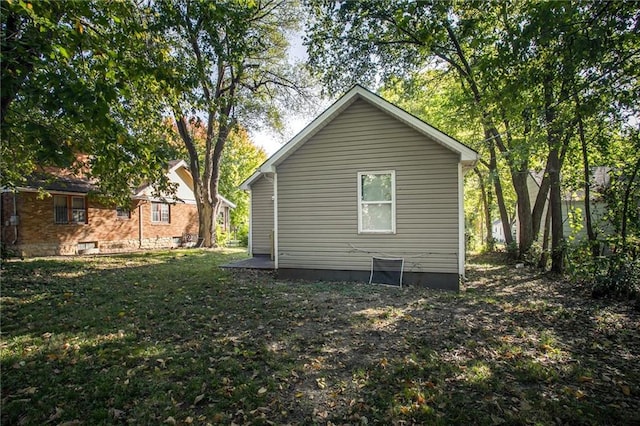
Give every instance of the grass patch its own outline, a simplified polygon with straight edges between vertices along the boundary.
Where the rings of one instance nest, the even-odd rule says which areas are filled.
[[[52,258],[5,262],[1,284],[2,321],[0,348],[2,424],[112,424],[116,423],[171,424],[474,424],[565,423],[569,424],[640,423],[640,374],[637,369],[640,340],[637,313],[620,302],[591,301],[564,284],[551,282],[483,256],[481,264],[471,266],[466,290],[459,294],[408,287],[400,289],[354,283],[281,282],[264,272],[220,270],[219,265],[245,256],[242,252],[191,249],[77,258]]]

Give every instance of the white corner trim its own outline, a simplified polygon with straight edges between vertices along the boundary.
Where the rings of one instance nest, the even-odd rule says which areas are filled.
[[[253,257],[253,215],[252,211],[253,207],[253,193],[249,188],[249,222],[248,245],[248,255],[252,257]]]
[[[274,173],[273,181],[274,203],[274,229],[273,238],[274,260],[274,268],[277,270],[279,266],[279,258],[278,251],[279,253],[278,242],[278,184],[277,173]]]
[[[465,276],[465,258],[466,254],[465,245],[465,223],[464,200],[464,175],[462,163],[458,163],[458,210],[459,232],[459,246],[458,265],[459,275],[464,278]]]

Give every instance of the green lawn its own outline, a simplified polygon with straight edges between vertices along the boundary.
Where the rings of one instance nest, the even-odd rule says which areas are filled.
[[[218,265],[244,256],[240,250],[222,252],[195,249],[79,258],[48,258],[4,263],[1,282],[1,424],[299,424],[640,424],[640,316],[629,303],[591,300],[582,289],[490,260],[472,259],[468,281],[459,294],[408,287],[404,289],[348,283],[280,282],[267,273],[222,271]]]

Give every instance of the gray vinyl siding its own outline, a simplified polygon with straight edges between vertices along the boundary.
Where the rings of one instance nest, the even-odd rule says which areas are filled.
[[[363,100],[357,100],[277,167],[279,268],[296,268],[350,270],[370,270],[371,256],[388,257],[404,257],[406,271],[458,273],[458,155]],[[358,234],[357,173],[361,171],[381,171],[395,170],[396,182],[396,234]]]
[[[271,235],[274,225],[273,187],[272,179],[262,177],[254,183],[251,188],[251,207],[252,229],[252,255],[271,254]]]

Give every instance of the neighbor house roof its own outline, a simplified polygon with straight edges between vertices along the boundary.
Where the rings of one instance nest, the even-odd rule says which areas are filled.
[[[183,160],[170,160],[168,163],[168,173],[177,170],[175,169],[183,168],[187,170],[190,175],[189,165]],[[134,190],[134,196],[137,197],[144,196],[144,191],[152,185],[148,182],[141,185]]]
[[[71,175],[69,171],[65,169],[48,168],[44,171],[34,173],[28,177],[24,186],[16,187],[17,190],[25,192],[36,192],[42,190],[60,193],[87,194],[100,188],[86,177],[79,177]],[[168,163],[168,172],[174,171],[180,168],[184,168],[190,175],[190,170],[188,164],[183,160],[170,160]],[[151,184],[145,183],[133,191],[133,197],[137,199],[146,199],[145,189],[149,188]],[[236,204],[219,194],[220,200],[231,208],[236,208]],[[13,191],[10,189],[6,188],[2,188],[2,192]]]
[[[172,172],[183,168],[190,177],[192,173],[188,164],[185,160],[171,160],[167,163],[169,167],[168,172]],[[146,198],[147,196],[145,190],[150,187],[150,184],[145,184],[137,188],[134,192],[134,197],[141,198]],[[236,204],[227,199],[219,193],[218,196],[223,203],[228,205],[231,208],[236,208]],[[191,191],[193,191],[193,187],[190,187]]]
[[[455,139],[418,118],[359,85],[355,85],[346,94],[341,97],[261,165],[255,173],[242,183],[240,187],[246,190],[264,173],[273,173],[276,167],[284,161],[299,148],[343,111],[357,100],[361,99],[375,106],[395,118],[403,122],[429,138],[460,155],[460,161],[467,166],[472,166],[478,160],[479,156],[477,152]]]
[[[66,192],[84,194],[97,190],[96,185],[87,179],[63,175],[58,175],[50,173],[35,173],[27,178],[26,185],[16,188],[22,191],[31,192],[41,190],[60,192]]]

